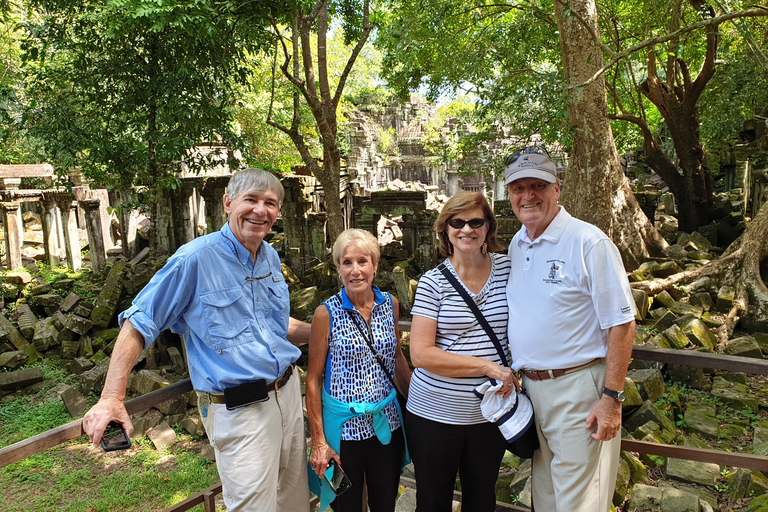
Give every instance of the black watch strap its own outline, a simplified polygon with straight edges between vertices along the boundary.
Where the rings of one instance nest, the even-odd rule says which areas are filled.
[[[625,400],[625,394],[623,390],[619,391],[617,391],[604,387],[603,392],[606,395],[617,400],[617,401],[622,402]]]

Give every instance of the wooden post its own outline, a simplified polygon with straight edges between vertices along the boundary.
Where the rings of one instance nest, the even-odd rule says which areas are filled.
[[[100,273],[106,268],[106,251],[103,238],[102,223],[100,208],[101,202],[99,199],[87,199],[77,203],[83,207],[84,211],[89,242],[89,251],[91,262],[92,270],[95,275]]]
[[[22,257],[21,253],[22,241],[22,233],[23,225],[20,220],[20,203],[16,202],[5,202],[0,204],[2,208],[3,220],[3,226],[5,237],[6,263],[8,270],[14,270],[22,267]]]
[[[82,265],[82,258],[77,225],[77,202],[70,199],[60,199],[58,203],[62,214],[65,250],[67,262],[70,269],[77,271]]]

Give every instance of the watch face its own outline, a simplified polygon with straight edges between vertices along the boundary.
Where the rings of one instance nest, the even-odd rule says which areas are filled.
[[[619,392],[618,393],[616,398],[621,402],[622,402],[625,400],[626,396],[625,392],[623,390]]]

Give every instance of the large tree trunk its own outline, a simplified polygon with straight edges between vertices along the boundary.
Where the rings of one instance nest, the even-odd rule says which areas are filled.
[[[609,120],[604,79],[602,75],[587,87],[578,86],[600,69],[603,59],[596,42],[599,35],[595,0],[573,0],[569,2],[554,1],[562,51],[564,72],[570,93],[568,102],[569,118],[574,128],[574,141],[569,168],[565,180],[561,202],[574,216],[598,226],[616,243],[627,266],[636,266],[651,254],[659,252],[667,245],[639,206],[622,171]],[[563,15],[566,8],[576,14]]]
[[[650,296],[676,286],[684,286],[689,293],[704,291],[715,293],[723,286],[733,287],[735,291],[734,305],[724,326],[717,333],[721,342],[726,340],[740,319],[744,328],[751,331],[768,331],[768,287],[764,279],[768,277],[761,274],[761,269],[768,265],[768,201],[762,207],[754,219],[750,221],[744,234],[732,244],[720,259],[713,261],[697,270],[679,273],[664,279],[632,283],[632,287],[646,291]]]

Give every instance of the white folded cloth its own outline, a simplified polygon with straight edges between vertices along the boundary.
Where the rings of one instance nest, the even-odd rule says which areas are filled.
[[[484,417],[497,425],[508,442],[514,441],[523,434],[532,423],[533,413],[533,408],[528,396],[513,389],[507,398],[500,394],[495,393],[502,387],[503,383],[490,379],[474,389],[474,394],[482,399],[481,410]]]

